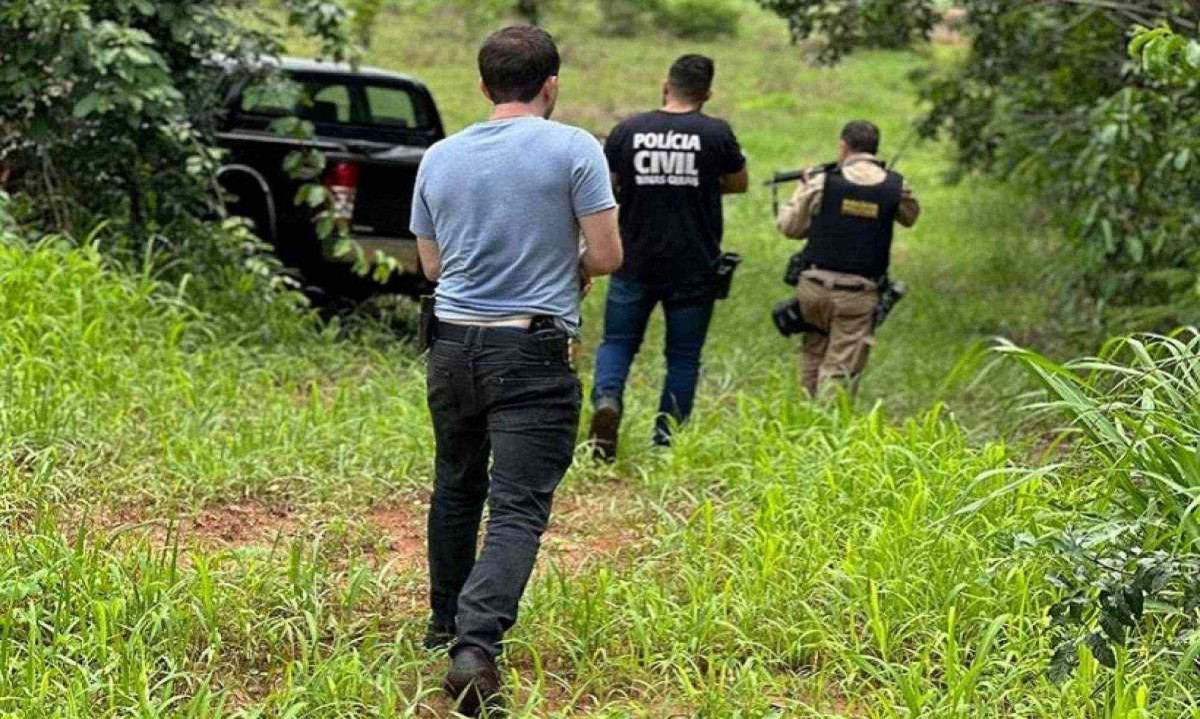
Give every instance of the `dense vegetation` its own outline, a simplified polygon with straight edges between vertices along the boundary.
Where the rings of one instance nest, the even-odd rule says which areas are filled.
[[[1117,326],[1170,327],[1195,313],[1200,260],[1192,240],[1200,230],[1198,203],[1181,199],[1200,197],[1200,174],[1195,163],[1200,146],[1200,87],[1194,73],[1163,73],[1131,61],[1124,48],[1136,27],[1171,26],[1194,37],[1200,22],[1200,5],[1190,0],[1144,0],[1137,2],[1070,0],[1030,3],[1019,0],[965,0],[960,23],[971,43],[962,60],[925,74],[920,93],[929,105],[921,124],[924,136],[948,135],[955,143],[961,170],[983,170],[1039,187],[1045,203],[1065,227],[1087,292],[1102,303],[1133,307],[1111,314]],[[851,4],[838,0],[762,0],[761,4],[786,17],[796,38],[820,37],[820,57],[834,60],[858,46],[887,46],[929,36],[944,4],[929,0],[874,0]],[[1194,64],[1198,50],[1187,50]]]
[[[728,203],[729,245],[748,256],[731,300],[719,306],[697,416],[668,454],[645,444],[660,373],[657,324],[633,379],[624,459],[610,470],[579,463],[567,479],[545,558],[509,653],[517,716],[873,716],[1200,717],[1194,502],[1200,422],[1200,348],[1193,335],[1113,341],[1091,360],[1062,364],[1046,358],[1086,352],[1095,338],[1065,300],[1077,260],[1033,193],[973,175],[954,187],[939,182],[958,165],[954,142],[910,149],[903,166],[926,208],[917,231],[899,236],[896,273],[915,288],[883,330],[860,405],[813,406],[800,397],[793,348],[774,334],[765,310],[788,290],[778,281],[790,244],[774,235],[765,190]],[[435,690],[443,660],[418,647],[424,618],[421,513],[432,467],[421,363],[405,341],[368,322],[324,324],[238,263],[185,264],[170,272],[107,250],[137,230],[122,199],[95,211],[112,214],[106,229],[76,238],[62,234],[20,182],[16,198],[0,194],[0,704],[0,715],[26,717],[334,717],[435,715],[446,706]],[[596,38],[550,4],[542,18],[562,39],[565,57],[560,117],[602,134],[629,112],[656,105],[663,68],[685,49],[712,53],[720,68],[713,112],[732,119],[756,175],[826,159],[847,116],[876,118],[891,153],[919,107],[904,79],[919,70],[954,71],[962,50],[939,45],[923,52],[867,51],[828,69],[811,68],[775,19],[743,9],[739,38],[714,42]],[[469,40],[440,21],[383,5],[370,25],[370,62],[419,74],[430,83],[453,130],[482,116]],[[1158,31],[1139,36],[1136,65],[1162,87],[1190,87],[1198,65],[1190,38]],[[586,345],[596,346],[602,286],[586,301]],[[1011,338],[998,355],[985,351],[995,335]],[[165,222],[154,230],[168,243],[180,239]]]
[[[288,282],[271,256],[241,222],[220,223],[224,199],[216,177],[223,160],[214,140],[224,113],[224,92],[241,77],[271,75],[273,70],[264,60],[282,53],[284,36],[290,28],[313,39],[319,56],[342,60],[354,55],[349,12],[338,2],[327,0],[283,0],[264,9],[249,8],[240,0],[158,3],[141,0],[96,0],[65,3],[52,0],[16,0],[0,6],[0,160],[5,184],[18,194],[13,212],[22,222],[43,230],[96,238],[104,253],[132,266],[180,278],[189,275],[214,299],[231,299],[250,279],[261,293],[270,294]],[[307,177],[322,169],[323,157],[297,152],[293,163],[296,176]],[[288,122],[278,128],[301,138],[311,135],[308,123]]]
[[[587,26],[601,35],[632,36],[655,30],[686,38],[710,38],[737,34],[740,19],[746,8],[745,0],[350,0],[359,17],[370,17],[372,23],[382,9],[408,16],[439,14],[443,21],[462,25],[469,32],[488,28],[506,17],[536,24],[558,24],[564,22]]]
[[[135,0],[98,0],[76,3],[18,0],[0,8],[0,123],[4,130],[0,151],[18,189],[38,201],[31,209],[42,223],[58,229],[87,231],[100,219],[120,221],[127,230],[141,236],[178,230],[181,222],[216,213],[219,203],[214,177],[219,161],[212,142],[223,108],[223,93],[240,75],[263,71],[262,58],[281,53],[282,24],[299,28],[319,40],[322,55],[340,60],[353,51],[347,34],[347,11],[338,3],[319,0],[285,0],[280,7],[287,22],[276,22],[277,14],[255,12],[250,18],[234,13],[245,5],[237,0],[162,4]]]

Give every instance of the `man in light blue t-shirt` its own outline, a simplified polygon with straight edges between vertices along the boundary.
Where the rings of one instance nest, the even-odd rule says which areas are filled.
[[[475,124],[430,149],[419,171],[414,197],[411,230],[426,244],[427,266],[440,266],[435,306],[437,318],[448,323],[526,326],[534,316],[551,317],[573,334],[579,326],[579,219],[613,209],[615,202],[605,158],[599,142],[582,130],[530,115],[506,116]]]
[[[483,92],[495,106],[491,117],[433,146],[423,159],[414,192],[411,224],[427,277],[438,281],[435,310],[438,321],[428,365],[428,397],[436,438],[436,476],[428,523],[431,615],[427,646],[451,645],[452,664],[445,689],[460,700],[459,711],[471,715],[499,701],[500,677],[495,664],[504,634],[516,620],[518,604],[536,560],[540,538],[548,522],[553,494],[573,459],[582,392],[568,361],[569,338],[579,330],[579,301],[590,277],[615,272],[623,261],[607,161],[597,140],[579,129],[549,121],[558,93],[559,54],[549,34],[530,26],[508,27],[491,36],[478,53]],[[481,552],[475,550],[484,503],[489,506],[489,521]]]

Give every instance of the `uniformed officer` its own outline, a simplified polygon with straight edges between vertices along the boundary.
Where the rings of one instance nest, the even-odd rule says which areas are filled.
[[[550,36],[538,28],[520,26],[503,29],[485,41],[478,58],[483,93],[494,105],[492,116],[431,147],[421,164],[415,186],[411,224],[426,275],[436,281],[436,328],[428,364],[428,397],[436,443],[435,483],[428,521],[431,613],[427,646],[451,645],[452,663],[445,689],[462,700],[458,711],[470,715],[496,703],[501,687],[496,662],[533,568],[556,489],[574,457],[582,390],[568,363],[568,338],[579,331],[581,290],[589,277],[614,272],[623,261],[614,198],[603,148],[590,133],[549,120],[558,94],[559,54]],[[485,503],[490,513],[482,548],[477,552],[477,538]],[[587,241],[581,252],[579,240],[581,230]]]
[[[867,362],[874,331],[875,312],[880,286],[888,272],[894,224],[910,227],[916,223],[921,208],[901,174],[891,171],[876,157],[881,135],[874,123],[857,121],[847,124],[841,134],[838,162],[806,172],[790,201],[779,211],[777,229],[788,237],[808,240],[801,254],[804,267],[796,289],[804,319],[822,331],[806,333],[803,345],[803,384],[812,397],[835,381],[846,382],[852,392]]]

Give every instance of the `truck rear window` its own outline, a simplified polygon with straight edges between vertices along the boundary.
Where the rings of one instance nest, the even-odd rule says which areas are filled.
[[[433,113],[424,94],[404,85],[366,80],[316,76],[293,76],[293,85],[290,91],[274,87],[250,86],[243,91],[238,108],[243,115],[279,117],[292,114],[308,120],[325,130],[337,125],[349,130],[355,127],[400,130],[428,130],[434,127]]]

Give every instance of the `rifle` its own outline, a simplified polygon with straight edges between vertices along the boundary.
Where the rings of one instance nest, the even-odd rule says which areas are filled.
[[[905,283],[898,281],[893,282],[885,276],[879,281],[879,298],[873,314],[872,333],[882,325],[896,305],[906,294],[908,289]],[[780,185],[800,180],[810,173],[825,165],[817,165],[800,170],[776,172],[773,177],[763,184],[771,187],[772,197],[773,216],[778,217],[778,189]],[[797,253],[790,259],[784,282],[795,287],[805,266],[803,253]],[[894,170],[917,135],[919,129],[914,125],[905,137],[900,146],[889,162],[882,163],[884,168]],[[777,307],[774,314],[776,323],[780,330],[786,337],[789,333],[783,323],[787,318],[787,312],[791,309],[787,302]]]
[[[773,216],[777,217],[779,212],[778,189],[780,185],[800,180],[810,173],[824,166],[823,164],[808,167],[800,170],[784,171],[777,171],[770,180],[765,181],[763,185],[771,187]],[[894,170],[917,135],[919,129],[914,125],[903,140],[899,148],[890,161],[882,163],[884,168]]]

